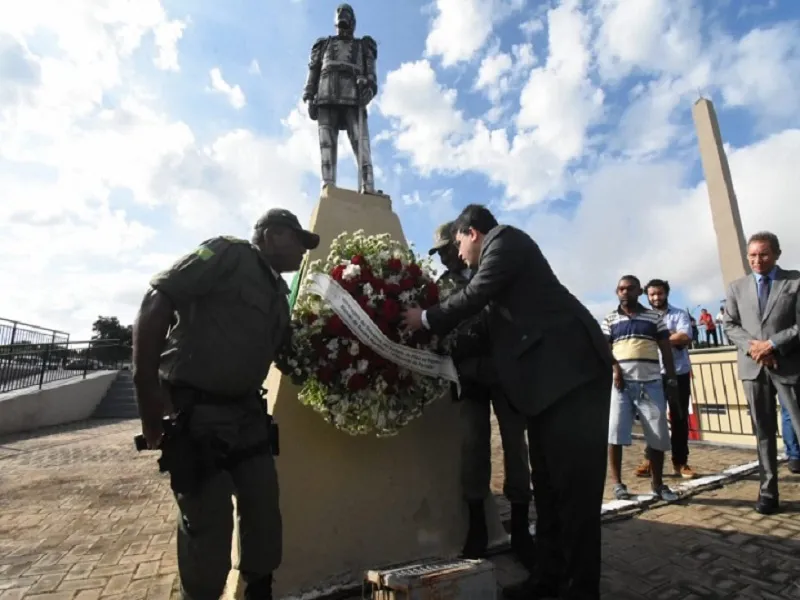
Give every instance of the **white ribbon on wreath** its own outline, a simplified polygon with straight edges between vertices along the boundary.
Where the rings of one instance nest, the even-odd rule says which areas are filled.
[[[331,277],[323,273],[314,273],[306,280],[309,290],[318,295],[325,301],[360,341],[381,356],[399,366],[427,377],[442,378],[456,384],[460,388],[457,371],[451,357],[409,347],[392,341],[386,337],[377,325],[350,294]]]

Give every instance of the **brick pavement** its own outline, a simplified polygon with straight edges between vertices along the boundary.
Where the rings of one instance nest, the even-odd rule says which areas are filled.
[[[712,475],[732,466],[748,463],[757,460],[755,450],[695,444],[691,444],[689,461],[699,476]],[[632,494],[650,494],[650,481],[633,476],[633,470],[642,462],[645,444],[636,438],[632,446],[623,450],[622,478]],[[502,495],[503,477],[503,457],[499,429],[493,416],[492,445],[492,475],[491,488],[499,507],[501,518],[505,519],[510,518],[510,507]],[[671,462],[668,454],[665,460],[665,482],[672,486],[686,481],[671,476]],[[613,500],[612,483],[607,479],[604,497],[606,501]],[[535,520],[535,511],[531,506],[531,518]]]
[[[785,512],[767,517],[756,514],[752,507],[758,491],[757,476],[750,476],[719,489],[705,492],[684,502],[655,508],[627,519],[605,524],[603,531],[603,555],[602,600],[691,600],[702,599],[763,600],[800,599],[800,476],[790,474],[782,466],[780,484]],[[499,583],[505,585],[523,580],[525,572],[506,555],[495,559]]]
[[[136,454],[130,437],[139,430],[136,421],[98,421],[51,429],[28,436],[0,439],[0,600],[168,599],[175,586],[174,507],[167,481],[156,472],[153,454]],[[648,510],[631,519],[607,525],[605,533],[606,556],[605,583],[610,598],[676,598],[703,597],[698,590],[718,590],[707,597],[729,597],[732,589],[742,597],[800,598],[800,582],[790,583],[800,572],[800,517],[792,513],[761,519],[750,510],[758,487],[751,480],[693,497],[685,503]],[[694,446],[693,462],[703,471],[713,471],[752,459],[752,452]],[[800,477],[787,475],[783,467],[783,499],[796,501],[788,507],[800,512]],[[506,556],[498,560],[503,583],[521,575]],[[678,578],[681,588],[670,597],[664,573]],[[636,464],[641,454],[641,446],[626,455],[626,472]],[[646,491],[646,483],[635,483],[637,491]]]

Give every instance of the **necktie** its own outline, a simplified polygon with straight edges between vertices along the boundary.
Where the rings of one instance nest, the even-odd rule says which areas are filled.
[[[763,315],[767,304],[770,288],[770,280],[769,276],[763,276],[758,279],[757,291],[760,315]]]

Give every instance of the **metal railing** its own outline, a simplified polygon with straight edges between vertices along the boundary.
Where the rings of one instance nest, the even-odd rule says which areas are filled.
[[[32,341],[24,343],[18,340],[14,344],[0,344],[0,393],[32,387],[41,387],[50,382],[77,377],[85,378],[89,373],[102,370],[116,370],[129,368],[131,357],[131,348],[117,340],[101,340],[50,342],[41,343]]]
[[[722,359],[711,362],[700,362],[692,364],[691,392],[697,419],[697,427],[700,434],[717,434],[743,436],[754,436],[749,406],[741,382],[738,377],[737,361],[733,359]],[[777,416],[780,421],[780,405],[777,406]],[[778,426],[778,437],[782,431]]]
[[[69,342],[69,334],[65,332],[42,327],[8,319],[0,318],[0,348],[7,346],[34,344],[55,343],[65,343]]]

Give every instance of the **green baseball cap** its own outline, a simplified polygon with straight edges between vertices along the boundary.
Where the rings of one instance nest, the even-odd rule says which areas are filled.
[[[454,240],[453,234],[452,232],[453,222],[447,222],[437,228],[434,234],[434,245],[429,251],[429,255],[433,255],[442,249],[452,244]]]
[[[299,234],[304,246],[308,250],[314,250],[319,246],[320,240],[319,235],[307,230],[302,227],[296,215],[285,209],[275,208],[268,211],[256,222],[254,230],[262,230],[274,225],[284,226],[295,231]]]

